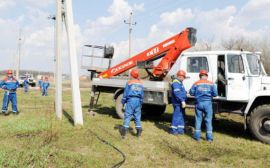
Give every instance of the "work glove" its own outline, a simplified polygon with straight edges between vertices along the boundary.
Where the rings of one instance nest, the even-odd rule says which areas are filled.
[[[181,104],[182,104],[182,108],[185,108],[186,106],[186,104],[184,100]]]

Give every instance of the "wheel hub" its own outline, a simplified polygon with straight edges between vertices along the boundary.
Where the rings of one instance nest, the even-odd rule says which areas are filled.
[[[268,120],[264,122],[263,126],[266,131],[270,132],[270,120]]]

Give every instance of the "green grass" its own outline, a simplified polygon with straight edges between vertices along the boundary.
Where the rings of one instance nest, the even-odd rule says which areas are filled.
[[[205,140],[205,138],[198,142],[193,139],[192,132],[179,136],[174,136],[169,134],[172,114],[173,109],[171,105],[167,107],[166,113],[159,117],[150,117],[143,114],[142,119],[143,132],[140,141],[135,136],[135,128],[132,120],[128,140],[122,140],[119,136],[119,131],[123,123],[123,119],[118,119],[114,109],[114,105],[111,94],[102,93],[100,99],[99,104],[95,110],[98,113],[96,117],[85,115],[89,107],[90,93],[90,89],[81,91],[84,120],[84,126],[78,126],[74,127],[67,117],[63,116],[63,120],[58,120],[54,113],[54,92],[49,89],[49,97],[44,97],[36,90],[31,90],[26,94],[20,90],[18,93],[18,105],[20,113],[17,117],[10,113],[10,116],[0,116],[0,138],[1,142],[0,151],[0,163],[1,167],[110,167],[122,160],[121,154],[109,146],[101,142],[89,131],[91,130],[124,152],[126,156],[126,161],[122,167],[130,168],[131,167],[190,167],[270,167],[270,146],[255,140],[247,133],[243,132],[243,120],[241,116],[233,115],[227,117],[217,116],[220,120],[219,123],[214,123],[214,142],[210,143]],[[65,112],[73,118],[71,91],[63,91],[63,107]],[[194,110],[187,110],[187,115],[188,125],[194,126]],[[4,92],[0,91],[0,97],[2,100]],[[203,137],[205,137],[205,128],[203,125]]]

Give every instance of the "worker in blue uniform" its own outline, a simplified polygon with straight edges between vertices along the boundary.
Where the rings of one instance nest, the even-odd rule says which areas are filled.
[[[182,134],[184,133],[185,123],[185,116],[186,118],[185,110],[187,98],[186,93],[187,93],[183,85],[183,81],[186,77],[186,73],[182,70],[179,70],[177,74],[177,78],[173,80],[171,91],[172,102],[174,109],[172,120],[171,128],[170,133],[173,134]]]
[[[43,84],[44,80],[43,79],[43,75],[39,81],[38,80],[38,85],[40,86],[40,90],[42,93]]]
[[[28,92],[28,87],[29,89],[28,85],[29,81],[27,74],[26,77],[24,81],[24,92]]]
[[[122,137],[123,139],[127,139],[127,136],[131,118],[134,117],[135,127],[137,131],[137,138],[140,138],[142,132],[141,119],[141,108],[143,101],[144,94],[143,90],[143,86],[142,82],[138,80],[139,74],[139,72],[138,71],[133,69],[130,74],[131,74],[132,79],[128,81],[125,87],[125,88],[122,100],[122,104],[123,106],[126,104],[125,108],[125,112],[123,128]]]
[[[0,84],[0,87],[5,90],[5,92],[3,100],[2,113],[3,115],[7,115],[8,105],[11,100],[12,106],[12,110],[14,115],[18,115],[17,102],[16,90],[19,86],[19,83],[16,78],[14,78],[12,74],[13,74],[12,70],[8,70],[7,72],[7,76],[9,76],[3,80]]]
[[[212,118],[213,114],[212,103],[212,99],[218,95],[217,90],[213,82],[207,80],[208,76],[207,71],[203,70],[201,70],[199,75],[200,79],[199,81],[195,82],[190,90],[190,95],[195,96],[195,127],[194,138],[199,141],[201,137],[201,125],[203,118],[203,114],[205,115],[204,122],[205,120],[206,128],[206,139],[209,141],[213,141],[213,135]]]
[[[49,86],[50,88],[50,84],[48,80],[48,78],[46,75],[45,80],[43,83],[43,92],[42,96],[45,96],[43,95],[48,96],[48,91],[47,90]]]

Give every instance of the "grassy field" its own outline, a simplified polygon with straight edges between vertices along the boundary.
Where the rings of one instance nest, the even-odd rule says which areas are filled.
[[[97,138],[91,131],[97,134],[121,150],[126,156],[126,161],[122,167],[130,168],[131,167],[196,167],[270,167],[270,146],[254,140],[249,134],[243,132],[243,128],[242,117],[236,115],[222,116],[217,117],[221,120],[217,123],[214,123],[214,142],[207,142],[205,138],[198,142],[192,138],[192,131],[180,136],[169,135],[169,132],[172,114],[172,106],[167,106],[166,113],[159,117],[150,117],[142,114],[142,123],[143,129],[142,138],[138,140],[135,136],[134,122],[131,122],[130,132],[128,136],[128,140],[122,140],[119,136],[119,131],[122,126],[123,120],[117,118],[115,112],[111,94],[101,94],[100,101],[96,109],[97,114],[95,117],[86,115],[90,98],[90,89],[81,91],[84,120],[84,126],[78,126],[74,127],[71,119],[73,116],[71,91],[68,90],[63,92],[63,119],[59,120],[55,117],[54,110],[54,92],[49,90],[49,97],[42,97],[40,93],[37,89],[32,89],[26,94],[20,89],[18,92],[18,105],[20,113],[17,117],[10,113],[10,116],[0,116],[0,127],[1,131],[0,138],[1,142],[0,151],[0,163],[1,167],[110,167],[122,160],[122,155],[111,147],[100,141]],[[188,125],[194,126],[194,110],[187,110]],[[2,100],[4,92],[1,89],[0,97]],[[203,127],[203,137],[205,137],[205,127]]]

